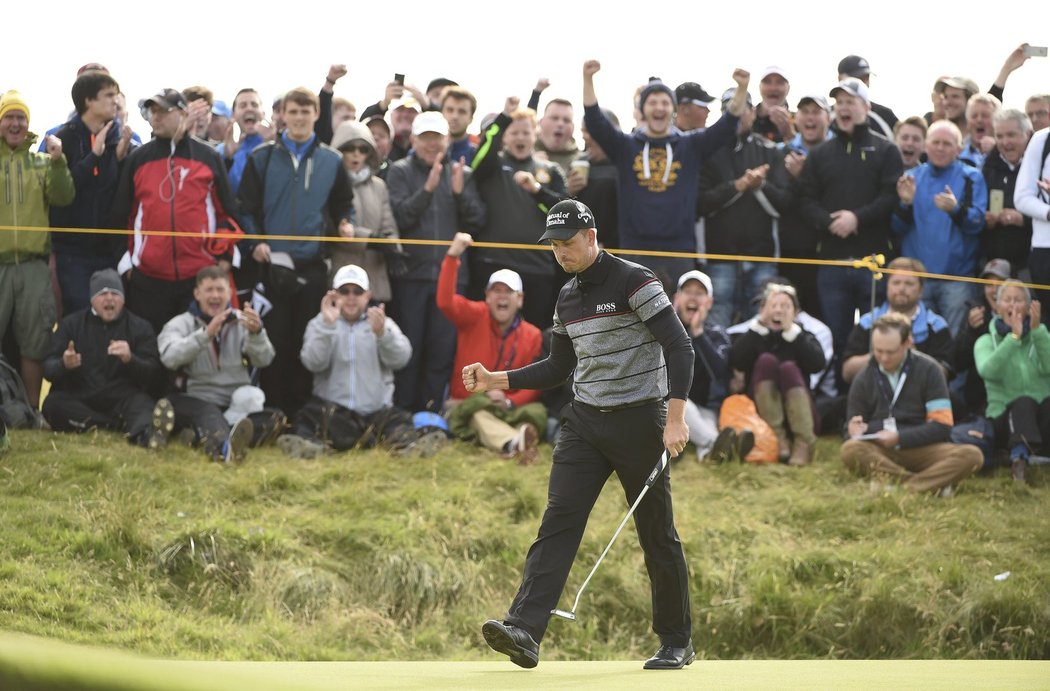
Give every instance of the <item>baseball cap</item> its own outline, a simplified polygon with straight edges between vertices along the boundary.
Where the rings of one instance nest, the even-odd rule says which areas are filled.
[[[406,108],[414,110],[417,112],[422,112],[419,104],[413,97],[411,97],[400,99],[395,99],[391,101],[386,112],[392,112],[400,108]]]
[[[440,77],[432,80],[428,85],[425,92],[428,93],[436,88],[452,86],[458,86],[460,85],[456,82],[448,78]]]
[[[1008,260],[1000,258],[996,258],[988,261],[980,273],[980,277],[984,278],[988,276],[993,276],[1005,280],[1011,278],[1011,266]]]
[[[720,100],[722,105],[722,109],[725,110],[727,104],[731,101],[735,94],[737,89],[734,87],[726,90],[723,93]],[[747,93],[746,102],[748,108],[753,107],[753,102],[750,93]]]
[[[232,118],[232,113],[228,105],[223,100],[216,100],[212,107],[212,114],[218,116],[228,118],[226,119]]]
[[[964,90],[970,96],[979,92],[980,88],[974,80],[964,77],[955,76],[943,78],[937,81],[935,85],[935,91],[938,93],[943,93],[944,89],[948,87]]]
[[[829,96],[834,98],[838,92],[842,91],[852,96],[860,98],[866,103],[870,105],[870,100],[867,87],[864,83],[854,78],[849,78],[842,81],[830,91]]]
[[[848,55],[838,63],[838,74],[858,78],[870,75],[871,73],[870,66],[867,60],[862,57],[855,55]]]
[[[777,66],[773,65],[765,68],[761,74],[760,81],[765,79],[769,76],[775,74],[781,76],[784,80],[789,82],[790,80],[785,71]]]
[[[705,91],[698,83],[692,82],[685,82],[676,87],[675,92],[675,99],[678,104],[689,103],[708,108],[715,101],[715,97]]]
[[[333,279],[332,288],[337,289],[347,284],[353,284],[358,286],[367,291],[370,287],[368,275],[361,267],[353,264],[349,264],[338,269]]]
[[[547,214],[546,221],[546,230],[539,240],[541,242],[554,239],[559,240],[567,240],[576,235],[579,230],[592,228],[596,228],[594,216],[590,209],[584,204],[575,200],[563,200],[554,205]]]
[[[501,269],[494,272],[490,277],[486,286],[486,290],[490,289],[495,283],[502,283],[508,286],[512,290],[516,292],[521,292],[523,288],[522,280],[517,272],[509,269]]]
[[[77,77],[81,76],[84,72],[91,71],[95,71],[109,74],[109,70],[102,64],[95,62],[91,62],[83,65],[77,70]]]
[[[412,123],[412,135],[418,136],[428,132],[432,132],[446,136],[448,135],[448,124],[444,117],[440,112],[432,111],[428,111],[417,116]]]
[[[831,109],[827,100],[824,96],[817,94],[807,94],[800,99],[797,105],[797,109],[808,103],[813,103],[817,105],[825,111],[830,113]]]
[[[154,95],[148,98],[140,100],[138,105],[141,110],[147,110],[154,104],[170,110],[176,108],[186,110],[188,106],[184,96],[180,91],[170,88],[163,88]]]
[[[698,270],[692,270],[683,274],[678,280],[677,289],[681,290],[685,283],[692,280],[698,281],[705,289],[708,296],[713,296],[713,291],[712,282],[708,275]]]

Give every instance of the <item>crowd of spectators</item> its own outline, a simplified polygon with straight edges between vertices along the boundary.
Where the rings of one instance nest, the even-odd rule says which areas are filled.
[[[140,139],[126,123],[126,101],[115,76],[99,63],[82,66],[71,88],[73,114],[40,139],[30,131],[30,106],[15,89],[0,96],[0,340],[16,360],[28,401],[54,430],[118,429],[132,442],[158,449],[172,433],[214,459],[238,463],[252,447],[273,442],[296,458],[373,445],[426,456],[455,434],[527,464],[559,415],[530,390],[468,395],[458,383],[458,369],[474,359],[497,371],[539,360],[560,287],[569,279],[548,253],[512,247],[538,241],[550,209],[566,198],[582,202],[603,246],[651,269],[662,281],[692,339],[696,361],[687,417],[698,458],[733,456],[717,426],[718,407],[729,393],[746,392],[777,439],[781,461],[807,465],[818,434],[843,430],[843,461],[854,470],[898,477],[909,489],[945,491],[982,464],[977,448],[944,451],[953,427],[984,419],[1020,479],[1028,462],[1050,451],[1050,348],[1041,304],[1050,283],[1050,94],[1005,96],[1008,77],[1030,57],[1027,43],[1011,52],[987,92],[963,75],[935,79],[929,113],[901,117],[869,96],[870,65],[858,55],[844,57],[824,92],[792,97],[790,75],[773,65],[753,76],[739,69],[718,98],[693,81],[674,87],[655,77],[637,88],[632,129],[598,103],[596,59],[584,63],[582,100],[561,93],[538,108],[550,84],[538,79],[524,108],[517,94],[480,120],[480,135],[468,134],[480,105],[467,86],[439,77],[421,90],[398,77],[363,111],[334,91],[348,68],[332,64],[320,91],[292,87],[267,108],[255,88],[243,88],[227,104],[206,87],[164,88],[136,102],[153,133]],[[855,263],[879,255],[889,261],[887,281]],[[722,116],[708,128],[708,114],[717,106]],[[44,378],[51,389],[40,406]]]

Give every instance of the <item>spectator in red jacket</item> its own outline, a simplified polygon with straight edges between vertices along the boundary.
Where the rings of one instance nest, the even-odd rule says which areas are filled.
[[[536,459],[538,441],[546,426],[547,415],[537,390],[490,391],[471,395],[464,386],[461,373],[464,366],[475,362],[492,363],[499,369],[511,369],[530,364],[540,356],[543,338],[538,328],[520,317],[523,300],[522,283],[519,274],[509,269],[501,269],[493,273],[487,284],[484,301],[471,301],[455,292],[461,254],[473,243],[472,235],[457,232],[443,261],[437,287],[436,302],[441,311],[457,330],[457,344],[448,404],[449,426],[454,435],[468,439],[476,438],[481,445],[527,465]]]

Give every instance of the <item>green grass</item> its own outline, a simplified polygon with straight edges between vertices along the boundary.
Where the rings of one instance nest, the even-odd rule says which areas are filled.
[[[287,460],[275,450],[256,451],[240,469],[215,465],[182,446],[154,456],[105,433],[76,436],[13,432],[13,451],[0,458],[0,628],[25,633],[179,659],[270,660],[492,660],[478,632],[483,619],[502,616],[519,582],[522,563],[544,508],[550,448],[535,467],[520,467],[459,443],[431,459],[395,459],[379,452],[356,452],[309,462]],[[690,565],[695,643],[702,659],[890,658],[1050,659],[1050,508],[1047,474],[1034,469],[1030,486],[1015,486],[1006,472],[968,480],[950,501],[902,493],[870,494],[867,482],[850,476],[838,461],[836,442],[823,440],[813,467],[701,465],[688,458],[672,467],[677,523]],[[643,658],[653,650],[648,583],[632,526],[626,529],[581,600],[578,623],[553,621],[543,647],[543,660]],[[561,604],[566,608],[627,507],[614,480],[598,502]],[[992,576],[1007,570],[1013,575],[998,583]]]

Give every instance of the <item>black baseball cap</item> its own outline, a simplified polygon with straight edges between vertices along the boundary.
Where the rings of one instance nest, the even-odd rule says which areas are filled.
[[[182,110],[187,110],[188,106],[185,98],[181,92],[172,88],[164,88],[151,97],[139,101],[139,106],[140,110],[147,109],[153,104],[169,109],[178,108]]]
[[[554,205],[547,214],[546,221],[546,229],[539,242],[551,240],[568,240],[584,229],[596,228],[594,216],[590,209],[584,204],[575,200],[563,200]]]
[[[692,82],[685,82],[676,87],[675,92],[675,97],[678,104],[686,103],[690,103],[704,107],[709,108],[716,99],[702,88],[698,83]]]
[[[848,55],[839,62],[838,67],[838,74],[856,78],[861,78],[871,74],[870,66],[867,60],[862,57],[855,55]]]

